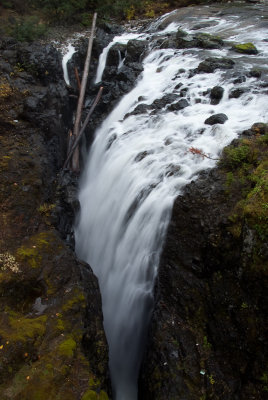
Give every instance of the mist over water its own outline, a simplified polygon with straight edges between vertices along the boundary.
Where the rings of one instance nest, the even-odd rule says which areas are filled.
[[[135,88],[123,98],[95,133],[95,139],[90,149],[80,186],[79,197],[81,209],[75,229],[77,255],[90,264],[99,280],[103,303],[104,325],[109,345],[111,374],[115,400],[137,400],[137,381],[144,348],[145,339],[153,303],[153,287],[160,255],[174,200],[182,191],[185,185],[198,177],[198,173],[202,170],[214,167],[222,149],[242,131],[250,127],[254,122],[266,122],[268,109],[267,90],[260,79],[248,76],[243,85],[250,89],[238,98],[229,98],[229,93],[235,86],[233,75],[234,71],[217,71],[212,74],[197,74],[189,77],[189,71],[197,67],[204,58],[228,56],[236,61],[236,70],[245,73],[253,67],[267,65],[268,45],[266,40],[268,30],[262,24],[262,9],[251,7],[254,12],[236,15],[232,12],[219,15],[219,8],[195,7],[189,11],[174,12],[163,17],[144,33],[127,33],[114,39],[104,51],[100,59],[96,82],[101,80],[109,48],[116,43],[125,43],[131,38],[155,40],[155,35],[177,30],[178,26],[190,32],[197,23],[205,22],[210,25],[201,31],[218,34],[227,39],[245,42],[254,34],[251,39],[260,51],[257,56],[246,56],[232,52],[225,48],[221,50],[192,49],[188,50],[160,49],[153,48],[144,61],[144,70],[138,80]],[[137,115],[130,114],[139,104],[152,105],[154,101],[168,94],[178,94],[183,88],[189,106],[179,111],[171,111],[168,105],[159,109],[148,109]],[[208,89],[221,85],[224,89],[224,96],[218,105],[211,105]],[[214,113],[225,113],[228,118],[224,125],[205,126],[204,121]],[[211,158],[201,157],[188,150],[193,147],[199,149]],[[165,27],[161,25],[170,18]]]

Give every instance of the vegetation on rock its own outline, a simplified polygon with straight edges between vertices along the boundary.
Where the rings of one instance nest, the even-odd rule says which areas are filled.
[[[237,44],[233,45],[232,49],[239,53],[249,54],[253,54],[253,55],[258,53],[258,51],[256,47],[251,43],[246,43],[242,44]]]

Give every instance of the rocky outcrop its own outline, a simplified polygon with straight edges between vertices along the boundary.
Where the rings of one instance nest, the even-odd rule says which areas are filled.
[[[173,399],[196,400],[211,398],[215,399],[234,400],[263,399],[267,390],[266,358],[267,340],[265,333],[265,314],[267,297],[265,293],[267,282],[267,214],[264,208],[267,192],[263,186],[267,160],[267,124],[255,124],[251,129],[251,139],[237,140],[225,150],[219,168],[201,174],[198,180],[188,185],[183,194],[176,199],[159,267],[158,276],[155,285],[155,302],[147,348],[140,379],[140,399],[156,400]],[[249,156],[254,149],[254,160]]]
[[[62,76],[60,54],[52,46],[30,45],[19,45],[12,40],[2,41],[0,68],[0,119],[1,127],[0,168],[0,222],[1,226],[0,245],[0,396],[2,400],[51,399],[78,400],[92,398],[105,400],[109,397],[108,349],[102,323],[101,299],[97,280],[89,266],[77,260],[72,250],[72,225],[75,206],[75,179],[68,174],[60,177],[59,172],[66,156],[66,136],[72,119],[73,105]]]

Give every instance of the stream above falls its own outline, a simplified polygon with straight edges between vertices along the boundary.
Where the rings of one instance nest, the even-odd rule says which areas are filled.
[[[224,147],[255,122],[266,122],[268,109],[267,94],[267,68],[268,52],[267,5],[246,5],[190,7],[171,12],[137,32],[127,32],[115,37],[101,55],[95,82],[101,82],[105,73],[106,61],[110,49],[120,44],[118,63],[119,72],[128,61],[127,46],[135,39],[141,43],[141,56],[143,69],[133,89],[122,98],[95,133],[95,139],[89,151],[80,184],[79,197],[81,208],[75,227],[76,251],[79,257],[90,264],[99,280],[102,295],[104,322],[110,353],[110,368],[115,400],[137,400],[137,381],[153,304],[153,289],[160,255],[174,200],[182,192],[185,185],[198,177],[200,171],[214,167]],[[252,42],[258,50],[257,54],[247,54],[236,52],[233,48],[234,43]],[[199,37],[200,32],[214,36]]]

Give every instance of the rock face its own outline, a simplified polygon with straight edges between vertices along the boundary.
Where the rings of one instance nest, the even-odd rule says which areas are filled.
[[[267,147],[264,143],[265,139],[252,137],[252,141],[237,141],[224,153],[225,161],[221,161],[220,168],[202,174],[199,179],[186,187],[184,193],[176,199],[159,267],[159,271],[155,286],[155,307],[153,313],[147,348],[140,379],[140,399],[156,400],[173,399],[197,400],[210,398],[232,400],[263,399],[267,390],[267,377],[265,371],[265,363],[267,344],[265,336],[265,288],[267,284],[267,214],[259,206],[268,195],[257,185],[261,193],[252,202],[250,193],[254,189],[250,175],[258,174],[263,176],[261,171],[267,161]],[[258,167],[255,168],[246,154],[251,149],[251,145],[257,150]],[[268,128],[263,126],[257,131],[264,135]],[[242,171],[246,164],[249,168],[243,176]]]
[[[62,75],[60,54],[50,46],[43,47],[39,44],[21,45],[7,40],[2,43],[0,67],[0,122],[1,126],[0,169],[0,222],[1,226],[0,243],[0,398],[4,400],[36,400],[51,399],[78,400],[92,398],[107,400],[109,395],[108,350],[102,323],[101,299],[97,280],[89,266],[78,261],[65,241],[71,244],[71,228],[75,205],[74,188],[75,180],[67,174],[60,180],[58,174],[66,156],[66,139],[72,116],[73,106]]]

